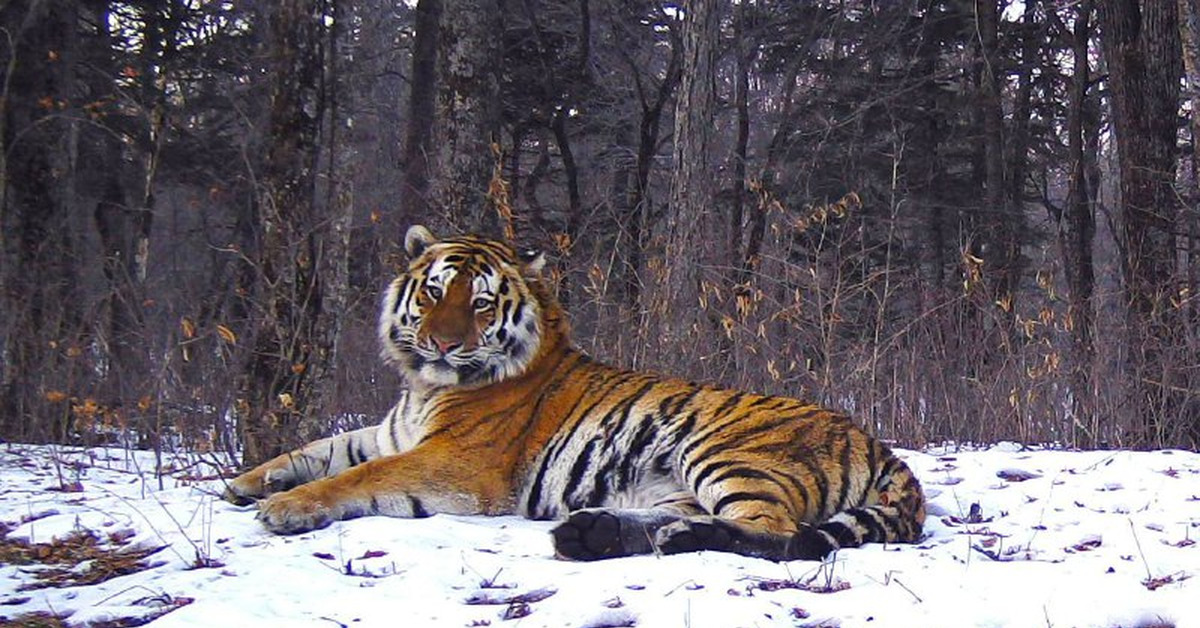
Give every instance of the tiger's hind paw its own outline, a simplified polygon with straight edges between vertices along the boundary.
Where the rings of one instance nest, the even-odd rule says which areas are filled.
[[[707,550],[728,552],[778,561],[793,559],[791,542],[795,535],[775,533],[740,521],[708,516],[683,519],[665,526],[658,530],[655,541],[656,546],[663,554],[672,554]]]
[[[658,530],[655,540],[656,547],[664,554],[674,554],[706,550],[725,551],[732,551],[733,539],[730,528],[715,518],[692,518],[675,522]]]
[[[614,513],[597,509],[575,511],[552,531],[556,555],[561,558],[572,560],[595,560],[629,555],[621,538],[621,519]]]
[[[663,509],[627,509],[591,508],[574,511],[552,531],[557,555],[561,558],[576,560],[593,560],[652,553],[655,547],[652,541],[657,530],[681,519],[679,514]]]

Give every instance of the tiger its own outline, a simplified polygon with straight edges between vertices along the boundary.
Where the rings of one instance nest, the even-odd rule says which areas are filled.
[[[407,231],[403,246],[410,263],[385,290],[378,326],[382,357],[406,380],[404,391],[379,425],[324,438],[273,459],[230,480],[223,497],[237,504],[258,503],[258,519],[273,534],[294,534],[322,528],[336,521],[371,515],[416,518],[442,513],[460,515],[517,515],[536,520],[557,520],[550,532],[556,557],[569,560],[595,560],[642,554],[668,554],[712,550],[779,561],[824,559],[837,550],[872,543],[916,543],[922,536],[926,502],[918,479],[902,459],[843,414],[792,398],[756,394],[605,365],[572,344],[567,317],[543,271],[546,255],[479,235],[438,238],[420,224]]]

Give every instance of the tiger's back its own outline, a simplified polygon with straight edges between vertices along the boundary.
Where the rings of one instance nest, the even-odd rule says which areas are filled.
[[[721,550],[776,559],[818,558],[837,548],[872,542],[911,542],[919,539],[925,514],[921,486],[906,465],[885,446],[840,414],[790,398],[762,396],[613,368],[590,359],[571,345],[564,314],[533,268],[539,264],[498,242],[469,237],[437,241],[423,229],[407,239],[415,263],[389,290],[379,325],[385,356],[404,372],[412,389],[378,429],[344,445],[346,454],[316,461],[335,471],[313,483],[293,472],[284,484],[304,484],[264,502],[260,516],[270,528],[287,533],[362,514],[420,516],[434,512],[519,514],[536,519],[565,519],[554,531],[556,551],[565,558],[592,559],[641,553]],[[293,460],[316,456],[324,446],[310,446],[290,456]],[[270,468],[242,484],[268,484]],[[339,441],[327,444],[330,453],[344,449]]]

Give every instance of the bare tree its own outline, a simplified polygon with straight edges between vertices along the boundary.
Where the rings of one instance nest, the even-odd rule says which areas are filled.
[[[664,246],[656,267],[651,267],[655,283],[648,292],[648,307],[660,332],[657,342],[666,351],[707,349],[708,343],[697,345],[694,341],[703,335],[709,324],[701,306],[711,281],[706,275],[724,247],[718,245],[722,222],[715,211],[713,130],[716,113],[716,97],[714,86],[720,18],[720,4],[714,0],[691,0],[683,3],[681,82],[676,106],[674,163],[670,203],[664,223]],[[688,374],[694,376],[705,373],[698,359]]]
[[[1124,287],[1128,305],[1127,316],[1128,347],[1133,375],[1130,385],[1130,409],[1148,432],[1146,438],[1161,442],[1166,419],[1185,413],[1200,413],[1200,404],[1187,402],[1187,385],[1181,386],[1180,371],[1172,366],[1171,351],[1180,346],[1181,320],[1174,283],[1177,269],[1175,237],[1179,218],[1175,184],[1180,80],[1183,71],[1177,3],[1146,0],[1115,0],[1098,3],[1101,39],[1108,64],[1110,94],[1120,173],[1120,233]]]
[[[498,233],[497,217],[487,201],[488,188],[496,158],[491,147],[500,143],[500,109],[499,104],[501,61],[500,34],[503,28],[500,4],[495,0],[443,0],[437,47],[438,88],[433,138],[434,164],[430,185],[437,208],[459,229]]]
[[[0,19],[7,41],[0,110],[3,161],[0,165],[0,239],[4,263],[0,275],[4,318],[0,323],[2,382],[0,397],[0,430],[12,437],[31,439],[65,439],[70,432],[68,399],[74,392],[85,345],[75,254],[69,212],[73,182],[71,128],[66,120],[73,78],[75,20],[78,8],[75,2],[14,1],[0,7]]]
[[[241,384],[239,412],[247,462],[263,461],[316,432],[324,412],[339,329],[337,304],[344,302],[345,276],[332,271],[341,266],[335,258],[347,254],[330,207],[318,203],[317,172],[322,123],[329,100],[326,64],[327,30],[338,18],[324,0],[289,0],[278,5],[271,17],[271,53],[273,57],[270,121],[259,206],[263,243],[260,265],[263,310],[256,331],[253,349]]]
[[[405,188],[400,195],[401,219],[405,224],[427,219],[430,208],[429,186],[432,146],[431,140],[436,117],[437,63],[439,43],[439,26],[442,14],[442,0],[420,0],[416,6],[415,36],[413,45],[411,75],[403,168],[405,176]]]

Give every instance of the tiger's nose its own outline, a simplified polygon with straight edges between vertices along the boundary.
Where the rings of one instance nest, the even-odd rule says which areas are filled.
[[[431,339],[437,348],[441,353],[445,354],[461,346],[462,343],[454,340],[442,339],[435,335],[431,335]]]

